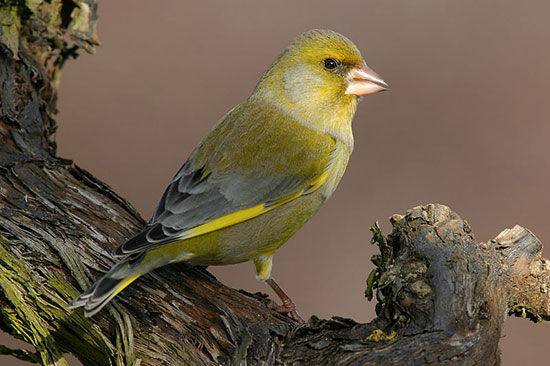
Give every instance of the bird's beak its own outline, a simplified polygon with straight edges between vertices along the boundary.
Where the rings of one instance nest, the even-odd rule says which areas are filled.
[[[378,74],[371,69],[365,64],[363,66],[351,69],[345,77],[347,87],[344,93],[358,96],[362,96],[375,93],[386,90],[388,86]]]

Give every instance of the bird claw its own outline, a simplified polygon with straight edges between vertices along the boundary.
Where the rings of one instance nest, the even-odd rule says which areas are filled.
[[[268,301],[267,307],[275,311],[283,314],[287,314],[290,318],[300,323],[305,323],[304,319],[297,313],[295,304],[290,298],[282,289],[272,277],[271,277],[266,280],[266,282],[274,291],[278,295],[282,302],[282,306],[277,304],[271,300]]]
[[[285,314],[290,318],[301,324],[305,323],[305,321],[297,312],[295,304],[291,302],[284,302],[280,305],[269,299],[269,300],[266,306],[270,309],[279,313]]]

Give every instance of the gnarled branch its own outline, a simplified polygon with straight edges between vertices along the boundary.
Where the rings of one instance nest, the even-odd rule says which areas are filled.
[[[63,354],[70,351],[86,365],[201,365],[282,364],[349,365],[426,364],[495,365],[499,363],[498,342],[506,314],[516,314],[537,321],[550,318],[548,287],[550,282],[548,261],[541,257],[542,245],[529,231],[518,226],[504,231],[489,243],[476,243],[467,224],[447,207],[434,204],[412,209],[406,215],[392,217],[393,231],[387,238],[374,227],[381,254],[373,259],[377,266],[369,281],[377,296],[377,318],[368,324],[358,324],[352,320],[335,317],[330,320],[311,319],[302,326],[271,311],[263,304],[264,298],[227,288],[204,270],[180,264],[163,268],[139,280],[93,319],[84,318],[80,311],[68,311],[64,306],[112,264],[111,249],[145,224],[132,207],[107,186],[73,163],[57,158],[51,136],[55,130],[54,113],[60,67],[81,48],[91,51],[98,42],[95,36],[96,6],[94,0],[8,2],[0,10],[2,30],[0,70],[0,327],[35,346],[37,354],[3,348],[4,352],[47,365],[66,365]]]

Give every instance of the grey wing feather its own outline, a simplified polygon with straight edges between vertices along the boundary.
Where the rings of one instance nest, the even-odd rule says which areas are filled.
[[[177,241],[178,234],[202,224],[242,209],[276,200],[283,196],[294,192],[306,183],[304,178],[277,176],[271,176],[259,178],[245,176],[234,173],[230,175],[218,175],[207,172],[206,168],[192,169],[188,160],[178,172],[165,191],[155,210],[154,214],[144,230],[116,248],[114,252],[114,256],[123,257]]]

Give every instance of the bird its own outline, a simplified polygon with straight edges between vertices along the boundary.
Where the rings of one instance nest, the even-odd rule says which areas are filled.
[[[388,86],[366,63],[354,43],[342,35],[332,30],[314,29],[298,35],[262,76],[251,95],[221,118],[200,142],[167,186],[151,218],[142,231],[117,247],[112,254],[119,261],[99,280],[68,304],[68,308],[84,307],[84,316],[93,316],[125,288],[142,275],[167,264],[181,262],[202,266],[226,265],[252,261],[258,279],[267,283],[280,298],[282,305],[273,304],[272,308],[299,322],[304,322],[296,309],[296,305],[271,276],[273,254],[314,215],[335,190],[344,173],[353,149],[352,120],[362,96],[386,90]]]

